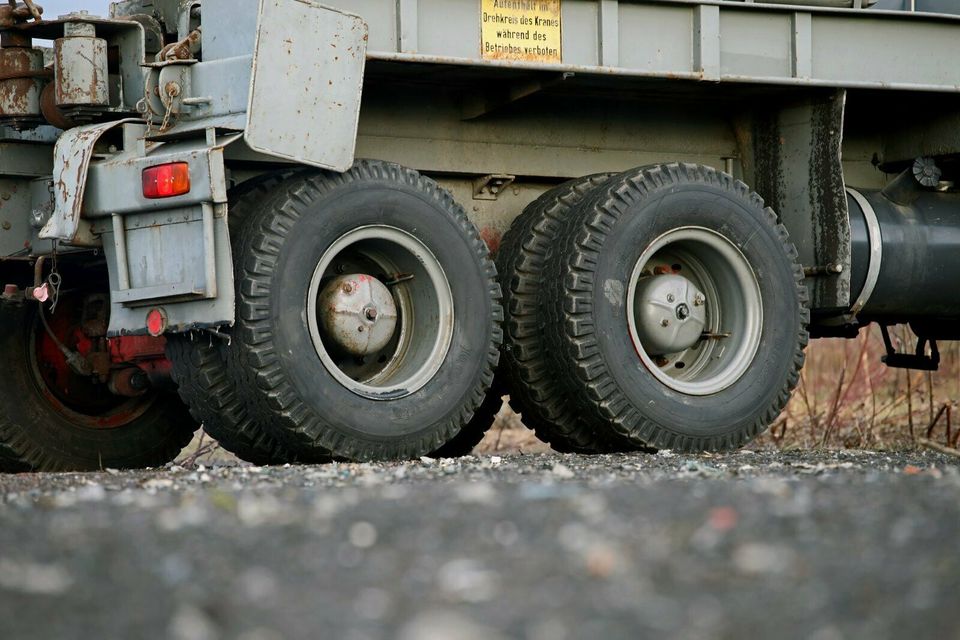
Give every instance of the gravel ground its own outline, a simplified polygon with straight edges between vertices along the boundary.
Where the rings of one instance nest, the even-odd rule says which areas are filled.
[[[462,640],[672,637],[686,638],[802,637],[807,638],[960,638],[960,554],[956,553],[960,512],[959,460],[931,453],[810,452],[796,453],[751,452],[710,456],[684,456],[664,452],[651,456],[569,456],[541,454],[408,463],[269,468],[236,466],[90,474],[0,476],[0,638],[141,638],[269,640],[283,638]]]

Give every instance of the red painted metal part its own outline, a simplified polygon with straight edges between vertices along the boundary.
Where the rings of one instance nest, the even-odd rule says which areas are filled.
[[[93,376],[80,375],[70,367],[64,354],[38,319],[32,332],[35,380],[42,394],[59,413],[78,426],[99,429],[109,429],[121,427],[140,417],[150,405],[155,395],[151,394],[136,398],[121,397],[111,393],[108,387]],[[71,306],[68,300],[61,300],[55,315],[45,311],[51,330],[65,347],[87,358],[108,350],[111,368],[139,367],[153,379],[159,376],[169,376],[172,366],[165,356],[166,339],[146,336],[126,336],[109,339],[88,336],[83,331],[77,306]]]
[[[166,360],[165,355],[166,341],[165,337],[139,336],[121,336],[108,339],[111,358],[112,362],[116,364],[134,363],[141,360]]]

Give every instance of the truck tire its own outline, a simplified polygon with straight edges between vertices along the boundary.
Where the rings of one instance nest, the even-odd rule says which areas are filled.
[[[544,304],[544,268],[549,256],[553,252],[562,224],[589,194],[606,183],[614,174],[597,174],[569,181],[550,190],[525,208],[504,236],[496,259],[501,278],[506,316],[502,352],[501,371],[510,394],[511,406],[522,415],[524,423],[536,432],[537,436],[559,452],[600,453],[636,449],[635,445],[611,432],[608,428],[582,421],[579,407],[573,404],[559,382],[560,373],[551,358],[545,341],[544,328],[549,322]]]
[[[563,361],[565,388],[580,411],[600,429],[603,425],[634,443],[689,452],[735,449],[755,438],[780,414],[798,381],[808,337],[809,312],[802,268],[785,228],[757,194],[728,175],[701,165],[670,164],[627,171],[600,188],[568,219],[548,268],[547,295],[554,311],[553,326],[544,332]]]
[[[202,424],[205,431],[225,449],[245,461],[259,465],[326,461],[325,457],[300,457],[266,431],[249,416],[244,398],[245,381],[235,380],[235,372],[227,367],[228,350],[236,347],[221,340],[211,342],[210,338],[171,334],[168,338],[168,356],[173,364],[173,373],[181,397],[188,406],[195,419]],[[233,244],[238,244],[244,223],[259,206],[268,193],[292,174],[288,173],[269,174],[248,180],[232,190],[230,194],[229,222]]]
[[[230,366],[256,379],[247,389],[251,415],[294,450],[352,460],[410,459],[435,452],[458,436],[483,401],[499,357],[501,307],[495,267],[475,227],[448,193],[431,180],[396,164],[361,160],[344,174],[318,173],[294,177],[284,182],[250,219],[238,249],[238,317]]]
[[[454,438],[429,455],[434,458],[456,458],[470,455],[493,425],[504,404],[503,397],[509,393],[502,382],[500,374],[496,373],[490,388],[485,395],[484,399],[470,420]]]
[[[174,459],[190,441],[197,426],[176,394],[171,392],[158,392],[136,399],[117,398],[93,385],[86,386],[82,378],[73,378],[62,363],[38,356],[45,331],[38,319],[38,304],[17,307],[0,305],[0,365],[4,372],[4,383],[0,388],[0,471],[94,471],[109,468],[140,468],[160,466]],[[52,375],[61,382],[58,388],[52,386]]]

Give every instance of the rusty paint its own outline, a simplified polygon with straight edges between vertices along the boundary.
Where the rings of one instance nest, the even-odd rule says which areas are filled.
[[[487,246],[490,253],[495,255],[498,251],[502,240],[502,233],[494,227],[485,227],[480,230],[480,236]]]
[[[57,106],[107,106],[109,102],[107,59],[107,42],[99,38],[83,36],[75,36],[56,40],[54,48],[56,74],[55,81]]]
[[[40,91],[38,78],[44,74],[42,55],[38,50],[20,47],[0,48],[0,117],[16,122],[40,119]]]
[[[193,59],[196,53],[200,51],[202,38],[202,28],[198,27],[199,28],[193,31],[180,41],[168,45],[163,48],[157,56],[158,60],[167,61],[180,61]]]
[[[31,16],[34,20],[38,22],[42,21],[42,16],[43,8],[36,6],[33,0],[22,0],[28,10]],[[15,4],[15,0],[11,0],[11,4]]]
[[[53,126],[65,130],[72,128],[78,124],[66,115],[62,109],[56,104],[56,93],[54,84],[48,84],[41,93],[40,102],[41,113],[46,121]]]
[[[24,4],[19,4],[14,0],[8,0],[8,4],[0,7],[0,28],[8,28],[27,21],[33,19],[39,23],[42,19],[43,8],[34,4],[32,0],[24,0]]]

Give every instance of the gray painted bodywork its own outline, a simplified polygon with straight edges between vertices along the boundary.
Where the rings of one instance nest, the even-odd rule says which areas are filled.
[[[867,10],[709,0],[562,0],[563,40],[561,63],[492,61],[481,58],[478,0],[330,0],[335,9],[299,0],[204,0],[199,16],[194,1],[120,2],[113,20],[89,20],[126,61],[107,111],[117,120],[95,136],[93,127],[67,132],[58,143],[82,161],[68,168],[70,154],[52,151],[56,136],[27,141],[19,134],[0,135],[0,172],[12,189],[33,194],[24,215],[43,211],[44,236],[68,244],[104,247],[114,300],[111,332],[143,332],[147,306],[163,305],[175,330],[231,324],[234,311],[226,188],[247,177],[293,164],[343,171],[358,156],[394,161],[436,176],[466,208],[492,248],[522,207],[557,181],[601,171],[619,171],[654,162],[689,161],[724,168],[759,191],[791,232],[805,267],[837,263],[847,268],[839,276],[809,280],[814,308],[842,309],[850,304],[850,245],[844,185],[879,188],[916,155],[948,156],[960,153],[960,65],[960,16],[947,14],[943,2],[917,0],[929,13],[910,13],[886,0]],[[175,160],[190,162],[196,187],[188,196],[147,202],[139,194],[139,172],[148,165]],[[162,21],[182,39],[202,26],[202,60],[156,62],[148,39]],[[17,253],[37,230],[22,224],[0,234],[0,255]],[[492,199],[475,194],[475,184],[491,174],[515,179],[505,192]],[[42,181],[49,175],[53,194],[62,181],[65,195],[46,199]],[[25,150],[22,176],[5,158]],[[55,35],[59,22],[37,26],[37,34]],[[162,94],[171,82],[179,87],[176,95]],[[29,252],[42,253],[50,244],[34,244]],[[43,154],[58,158],[52,171]]]

